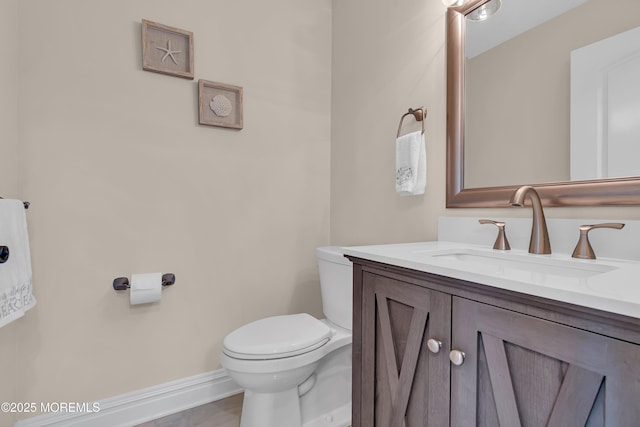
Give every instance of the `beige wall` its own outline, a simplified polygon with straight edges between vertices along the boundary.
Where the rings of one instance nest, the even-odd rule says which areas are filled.
[[[0,40],[4,40],[0,65],[0,197],[16,197],[18,188],[17,160],[18,138],[18,93],[16,81],[18,74],[17,55],[18,51],[16,34],[18,30],[18,0],[0,0]],[[0,366],[5,368],[0,368],[0,402],[15,401],[15,367],[18,361],[16,349],[16,327],[11,324],[0,329]],[[0,426],[4,418],[9,426],[14,419],[13,414],[0,414]]]
[[[219,356],[223,337],[234,328],[263,316],[305,311],[321,316],[320,297],[314,248],[329,243],[331,4],[329,0],[224,1],[90,0],[20,0],[18,21],[20,78],[3,77],[1,83],[20,88],[19,196],[33,203],[28,213],[37,307],[0,334],[2,361],[14,339],[16,357],[0,365],[0,392],[5,393],[4,379],[17,371],[15,398],[23,402],[86,401],[108,397],[219,368]],[[195,32],[195,81],[141,71],[141,22],[143,18]],[[197,82],[199,78],[244,86],[244,129],[240,131],[197,125]],[[130,308],[127,293],[118,294],[111,288],[114,277],[157,271],[176,273],[177,283],[164,291],[161,303]]]
[[[18,0],[0,0],[0,40],[5,40],[2,52],[2,59],[0,63],[0,169],[1,173],[0,180],[0,197],[16,197],[18,181],[17,165],[18,133],[18,86],[16,82],[19,70],[17,61],[18,53],[17,33],[18,29]]]
[[[349,0],[334,2],[333,55],[331,186],[331,243],[346,245],[435,239],[437,214],[442,213],[444,202],[445,111],[444,14],[445,9],[440,0]],[[394,143],[400,118],[408,107],[427,107],[427,191],[423,197],[400,197],[395,194]],[[405,122],[403,132],[420,128],[410,116]]]

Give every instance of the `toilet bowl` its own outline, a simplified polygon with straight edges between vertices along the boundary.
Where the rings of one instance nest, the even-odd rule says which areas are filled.
[[[270,317],[252,322],[237,329],[225,337],[221,363],[231,378],[245,390],[241,420],[241,427],[345,427],[351,424],[351,331],[352,293],[351,264],[337,247],[323,247],[316,250],[319,265],[324,318],[320,320],[306,313]]]

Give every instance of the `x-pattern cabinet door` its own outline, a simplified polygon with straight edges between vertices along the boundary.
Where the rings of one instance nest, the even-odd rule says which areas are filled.
[[[579,329],[469,300],[453,297],[452,308],[452,348],[466,353],[461,366],[451,366],[451,425],[457,427],[470,426],[503,427],[537,426],[544,427],[625,427],[640,426],[640,346]]]
[[[448,359],[450,330],[451,296],[404,282],[365,272],[363,276],[362,337],[362,426],[393,427],[449,426],[449,396],[450,372]],[[434,352],[428,350],[427,343],[430,338],[442,346]]]

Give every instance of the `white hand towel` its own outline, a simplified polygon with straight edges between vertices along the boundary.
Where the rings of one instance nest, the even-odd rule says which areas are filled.
[[[401,195],[419,195],[424,193],[426,188],[426,152],[424,135],[421,131],[418,131],[398,137],[396,141],[396,191]]]
[[[23,202],[18,200],[2,199],[0,203],[0,246],[8,247],[8,259],[5,254],[6,262],[0,264],[0,327],[23,316],[25,312],[34,306],[36,301],[32,294],[32,275],[26,217]]]

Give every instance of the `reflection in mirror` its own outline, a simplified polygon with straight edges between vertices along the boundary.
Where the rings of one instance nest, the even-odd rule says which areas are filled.
[[[640,18],[623,5],[629,0],[573,0],[569,1],[547,0],[505,0],[500,12],[485,22],[466,22],[466,54],[465,175],[465,187],[480,187],[526,183],[560,182],[572,180],[570,166],[574,156],[570,150],[571,130],[571,55],[574,50],[640,25]],[[610,177],[596,172],[590,174],[578,173],[575,179],[593,179]],[[586,123],[576,124],[576,128],[597,131],[594,118]],[[579,144],[574,150],[583,151]]]
[[[571,60],[571,108],[570,180],[578,180],[632,176],[640,176],[640,86],[637,81],[640,74],[640,26],[572,51]]]
[[[640,174],[624,166],[625,174],[573,175],[579,180],[572,184],[572,163],[577,162],[575,153],[585,152],[585,148],[569,148],[575,129],[589,128],[572,122],[572,102],[581,104],[579,96],[572,101],[571,58],[572,52],[601,40],[640,26],[640,0],[503,0],[500,10],[490,19],[477,23],[463,18],[488,1],[484,0],[467,0],[463,4],[457,3],[447,11],[447,207],[488,207],[503,206],[501,198],[507,199],[516,185],[534,184],[548,206],[597,205],[640,205]],[[639,123],[637,107],[626,105],[623,109],[623,123]],[[624,71],[609,78],[617,83],[616,92],[626,93],[620,76],[634,73]],[[613,156],[598,146],[599,163],[606,163]],[[597,127],[610,127],[622,121],[598,121]],[[510,10],[518,5],[529,7],[523,12]],[[611,176],[628,176],[620,179],[603,179]],[[635,113],[636,121],[628,118]],[[638,138],[625,136],[626,140]]]

